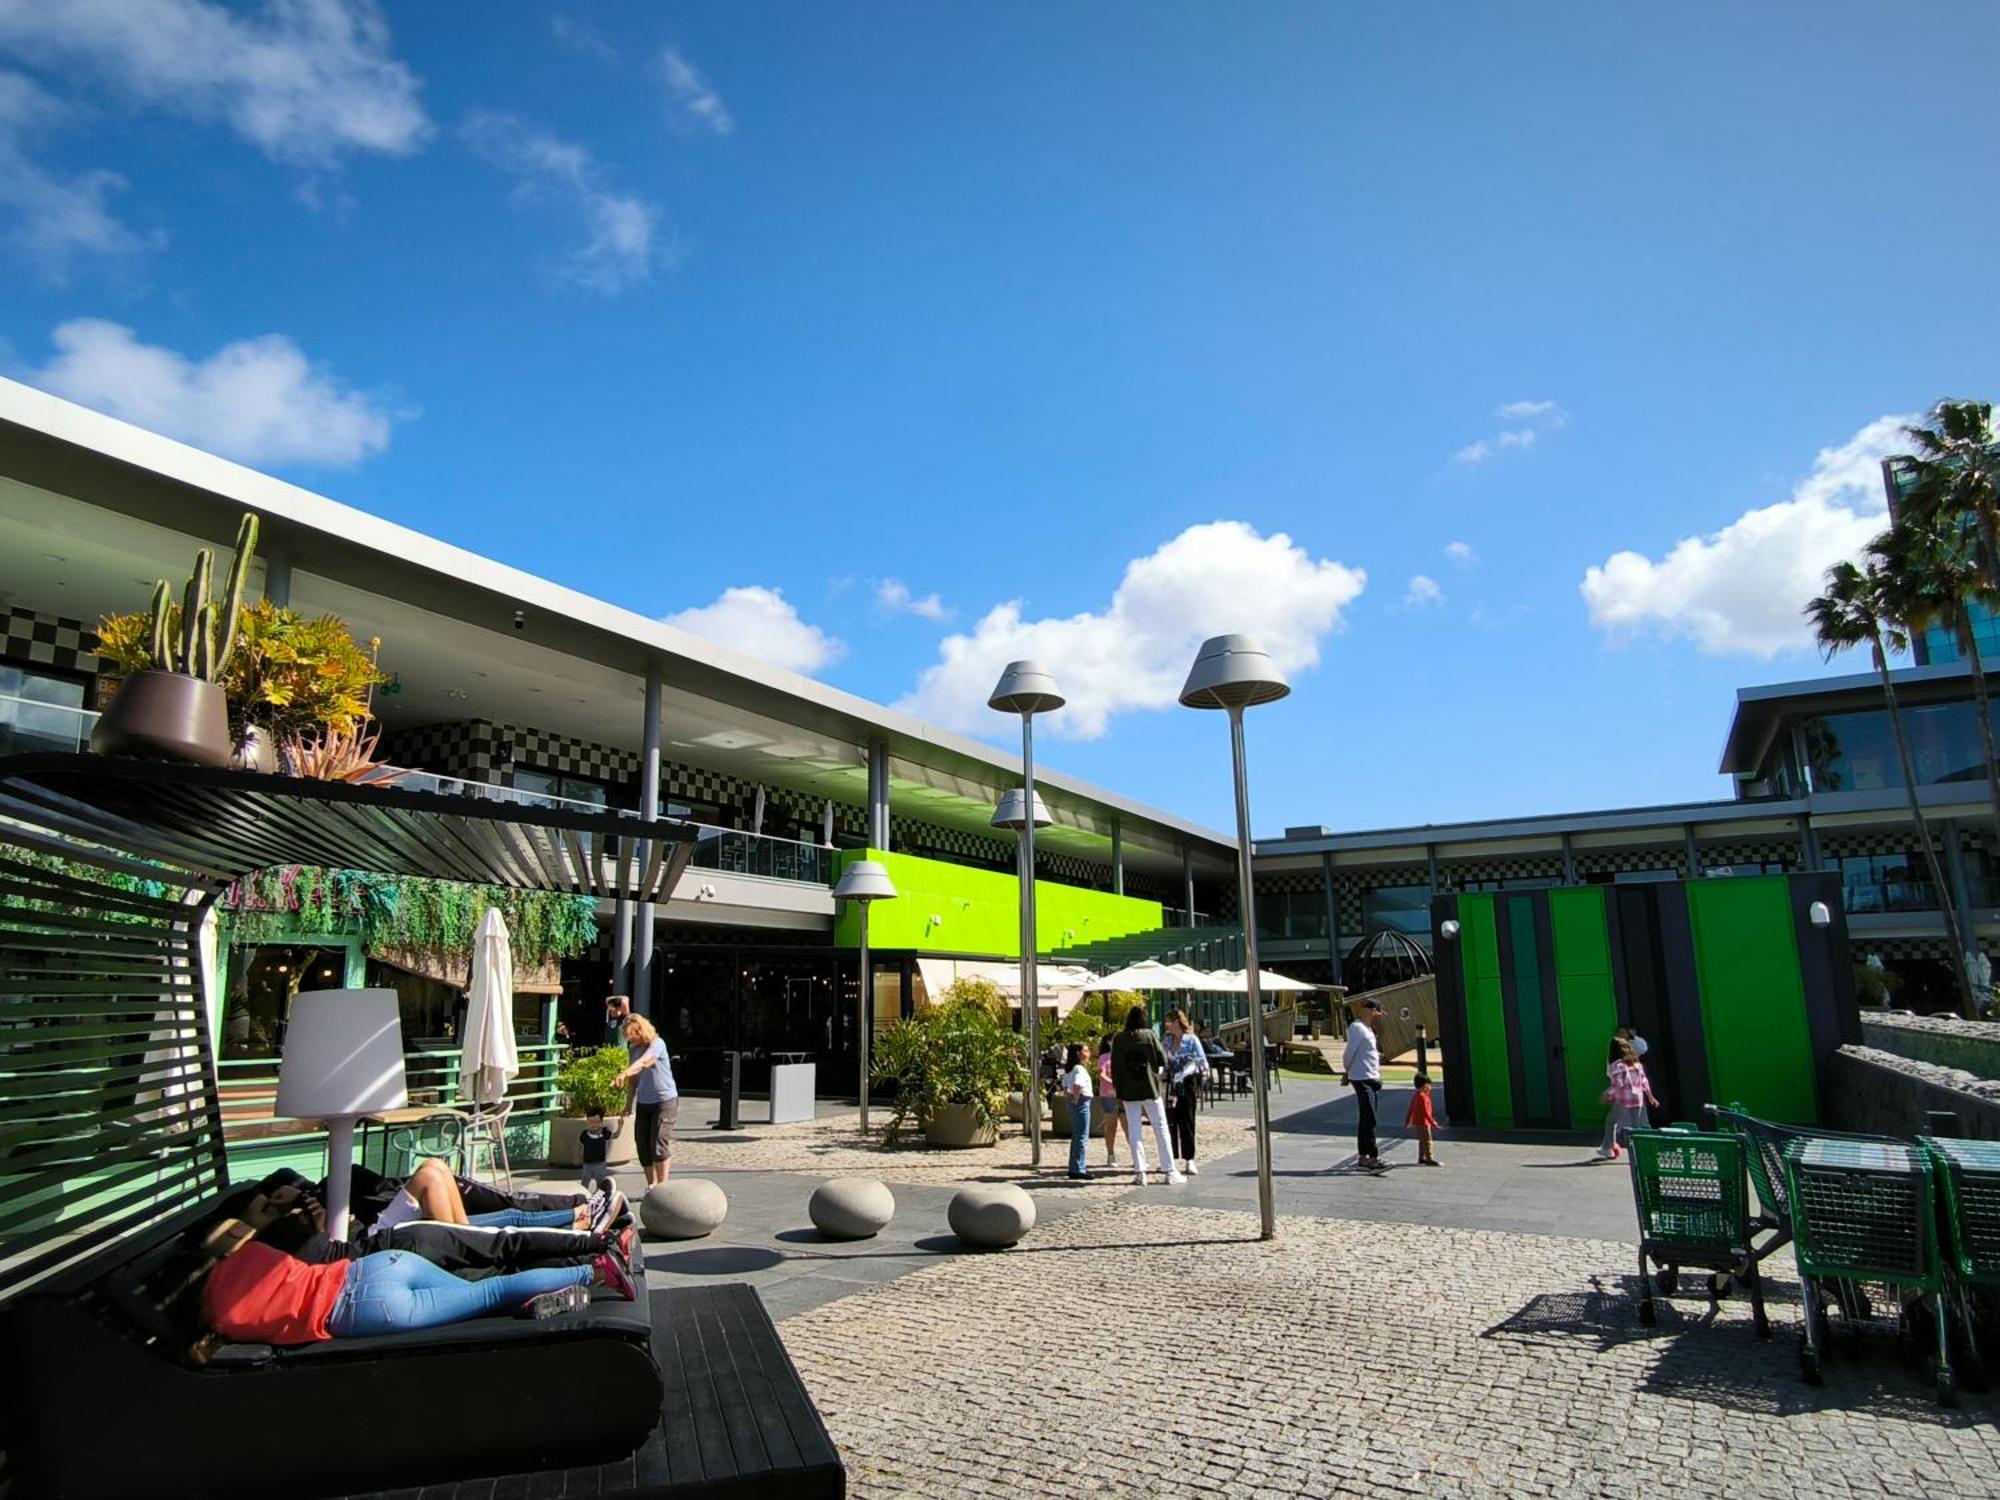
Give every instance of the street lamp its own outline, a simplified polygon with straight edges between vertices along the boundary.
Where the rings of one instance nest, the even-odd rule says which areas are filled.
[[[869,1088],[872,1059],[871,1029],[873,1005],[868,936],[869,906],[874,900],[895,898],[898,894],[884,866],[879,861],[857,860],[846,867],[833,891],[834,899],[855,901],[859,909],[859,960],[860,982],[859,1009],[860,1080],[859,1087],[860,1129],[865,1136],[869,1129]]]
[[[1256,940],[1251,831],[1243,722],[1243,709],[1285,697],[1291,690],[1262,648],[1248,635],[1223,635],[1204,642],[1179,696],[1183,707],[1224,710],[1229,716],[1237,820],[1239,893],[1249,1007],[1252,1081],[1256,1127],[1260,1238],[1270,1240],[1276,1234],[1263,1021]]]
[[[1039,1010],[1036,964],[1034,817],[1019,818],[1020,839],[1021,992],[1023,997],[1030,1064],[1030,1088],[1026,1109],[1032,1167],[1039,1168],[1041,1157]],[[1043,812],[1035,791],[1032,734],[1033,715],[1061,708],[1065,701],[1048,672],[1034,661],[1018,661],[1008,664],[989,699],[989,708],[1021,716],[1023,749],[1023,802],[1038,814]]]
[[[1024,830],[1023,808],[1027,803],[1022,788],[1011,788],[1003,792],[989,826],[1021,834]],[[1033,828],[1046,828],[1052,820],[1042,799],[1036,793],[1033,803]],[[1037,1123],[1029,1129],[1039,1131],[1039,1103],[1031,1093],[1024,1111],[1024,1120],[1031,1109],[1037,1118]],[[1039,994],[1028,997],[1024,991],[1022,1003],[1025,1023],[1031,1005],[1038,1014]],[[1017,846],[1017,861],[1023,856]]]

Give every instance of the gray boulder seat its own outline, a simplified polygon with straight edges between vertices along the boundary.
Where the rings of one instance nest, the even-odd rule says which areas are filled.
[[[705,1237],[721,1225],[727,1215],[727,1196],[718,1185],[706,1179],[681,1177],[649,1187],[638,1205],[638,1216],[647,1235],[658,1239],[681,1240]]]
[[[972,1185],[959,1190],[948,1204],[948,1223],[954,1234],[966,1244],[983,1248],[1005,1248],[1016,1244],[1036,1223],[1036,1209],[1033,1199],[1022,1189],[1011,1183]]]
[[[895,1200],[889,1188],[877,1179],[858,1177],[830,1179],[813,1190],[808,1203],[809,1217],[818,1231],[828,1238],[841,1240],[869,1238],[879,1233],[893,1220]]]
[[[167,1298],[193,1265],[192,1249],[215,1220],[240,1212],[263,1183],[217,1195],[128,1240],[114,1243],[0,1307],[0,1430],[14,1495],[75,1497],[318,1495],[408,1487],[465,1476],[600,1465],[640,1448],[659,1421],[663,1391],[646,1303],[600,1300],[577,1313],[537,1321],[498,1315],[418,1333],[286,1347],[224,1344],[202,1365],[188,1356],[201,1331],[197,1297]]]

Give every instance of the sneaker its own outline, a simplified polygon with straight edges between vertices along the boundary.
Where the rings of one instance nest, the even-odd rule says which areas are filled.
[[[600,1237],[607,1235],[611,1228],[625,1211],[626,1200],[622,1192],[614,1187],[603,1188],[603,1198],[593,1195],[589,1225],[589,1232]]]
[[[1611,1150],[1608,1160],[1618,1160],[1623,1155],[1623,1148],[1618,1146],[1614,1146]]]
[[[1195,1161],[1189,1159],[1184,1166],[1185,1173],[1189,1175],[1198,1175],[1198,1167]]]
[[[590,1298],[587,1288],[581,1285],[572,1285],[530,1298],[520,1311],[519,1316],[536,1320],[550,1319],[579,1311],[588,1306]]]
[[[1187,1180],[1186,1176],[1178,1170],[1167,1175],[1166,1180],[1169,1185],[1183,1185]]]
[[[1140,1171],[1136,1173],[1136,1185],[1140,1187],[1145,1187],[1149,1184],[1148,1174],[1144,1171]]]
[[[1437,1159],[1433,1157],[1421,1159],[1419,1164],[1423,1166],[1434,1167],[1441,1167],[1441,1162]]]
[[[637,1237],[637,1228],[629,1223],[617,1231],[614,1242],[616,1253],[629,1274],[635,1265],[634,1252]]]
[[[602,1179],[586,1186],[585,1205],[588,1211],[590,1221],[595,1222],[613,1190],[613,1185],[609,1179]]]
[[[599,1256],[592,1264],[597,1283],[627,1302],[637,1301],[637,1290],[633,1280],[615,1256],[608,1254]]]

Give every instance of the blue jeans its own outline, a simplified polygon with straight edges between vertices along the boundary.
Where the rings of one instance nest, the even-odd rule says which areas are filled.
[[[573,1228],[575,1221],[575,1209],[529,1210],[511,1208],[478,1214],[468,1214],[467,1219],[471,1226],[501,1228]]]
[[[1087,1176],[1086,1157],[1091,1131],[1091,1100],[1087,1097],[1081,1100],[1073,1100],[1069,1103],[1072,1122],[1068,1173],[1075,1177]]]
[[[408,1251],[387,1251],[354,1259],[328,1324],[334,1338],[356,1338],[432,1328],[471,1319],[504,1308],[517,1308],[532,1297],[573,1285],[589,1285],[594,1271],[590,1265],[540,1268],[468,1282]]]

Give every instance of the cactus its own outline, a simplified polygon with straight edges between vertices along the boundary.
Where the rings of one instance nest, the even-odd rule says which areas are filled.
[[[156,583],[151,609],[150,646],[149,653],[153,670],[173,671],[172,637],[170,624],[171,596],[169,584],[163,579]]]
[[[247,513],[242,520],[222,602],[210,600],[214,553],[208,548],[199,551],[182,597],[178,621],[174,617],[169,586],[165,580],[157,582],[151,607],[150,654],[152,669],[180,673],[219,683],[236,646],[242,595],[259,532],[258,517]]]
[[[202,613],[208,602],[212,575],[213,552],[205,547],[197,552],[194,569],[185,588],[182,604],[181,629],[182,638],[179,650],[179,670],[190,675],[201,676],[197,664],[197,645]]]
[[[245,513],[240,525],[221,612],[220,637],[213,650],[211,670],[205,675],[216,681],[227,666],[235,646],[243,592],[251,559],[259,537],[259,518],[253,513]]]

